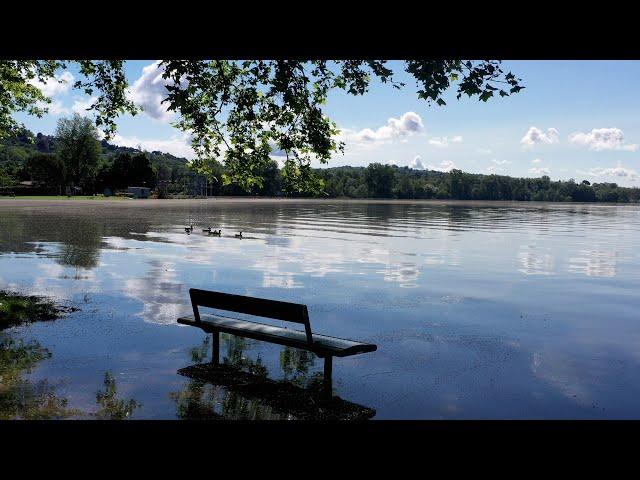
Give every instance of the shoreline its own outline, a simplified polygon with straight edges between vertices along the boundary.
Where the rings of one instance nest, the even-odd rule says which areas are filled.
[[[523,206],[562,205],[570,206],[575,205],[627,206],[640,205],[636,203],[575,202],[553,202],[531,201],[501,200],[467,200],[445,199],[370,199],[326,198],[293,198],[271,197],[244,197],[221,196],[217,197],[177,199],[135,199],[107,198],[99,197],[94,199],[88,198],[77,199],[62,197],[58,199],[53,199],[49,197],[42,198],[0,197],[0,207],[22,207],[37,206],[46,207],[69,206],[103,206],[136,207],[150,207],[154,208],[174,206],[196,206],[226,204],[244,204],[249,205],[278,203],[283,204],[373,204],[407,205],[414,204],[439,205],[484,206],[498,205]]]

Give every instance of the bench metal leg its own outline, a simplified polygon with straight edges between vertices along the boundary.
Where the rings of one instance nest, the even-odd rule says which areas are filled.
[[[324,371],[323,394],[324,398],[328,400],[332,398],[332,356],[324,357]]]
[[[215,332],[213,333],[212,334],[212,352],[211,363],[214,365],[219,365],[219,332]]]

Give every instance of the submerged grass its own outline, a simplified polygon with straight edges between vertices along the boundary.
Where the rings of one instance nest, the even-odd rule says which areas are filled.
[[[12,292],[0,290],[0,330],[13,326],[28,322],[53,320],[65,314],[78,310],[73,307],[58,306],[49,300],[38,296],[27,296]]]

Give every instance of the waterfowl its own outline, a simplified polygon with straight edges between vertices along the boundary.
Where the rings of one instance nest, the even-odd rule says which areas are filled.
[[[202,232],[206,232],[210,234],[212,233],[212,228],[210,227],[209,227],[205,229],[202,229]],[[215,232],[215,231],[213,232],[214,234]]]
[[[235,234],[235,238],[242,238],[242,230],[239,234]]]
[[[186,227],[184,228],[185,232],[189,234],[191,233],[193,229],[193,225],[190,225],[192,226]]]
[[[211,234],[217,236],[221,236],[221,230],[219,229],[220,230],[211,232]]]

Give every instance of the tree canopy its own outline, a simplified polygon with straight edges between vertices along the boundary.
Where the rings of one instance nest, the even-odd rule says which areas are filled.
[[[92,184],[96,174],[101,152],[100,144],[97,138],[97,132],[92,122],[88,118],[76,114],[71,118],[61,118],[58,122],[56,130],[56,154],[64,166],[66,179],[78,185],[87,186]]]
[[[313,159],[325,165],[334,153],[343,151],[345,145],[336,139],[339,129],[323,110],[330,91],[338,89],[353,95],[364,95],[374,79],[395,88],[404,88],[405,84],[394,79],[394,71],[383,60],[244,60],[165,60],[158,63],[166,82],[167,96],[163,101],[169,110],[179,113],[175,126],[190,134],[197,157],[190,165],[195,171],[213,177],[211,161],[221,161],[227,169],[220,180],[225,184],[234,183],[249,191],[262,187],[274,151],[282,152],[285,159],[283,170],[286,188],[295,191],[320,191],[324,185],[310,167]],[[406,60],[402,68],[415,79],[418,97],[430,104],[445,105],[444,93],[455,88],[456,98],[473,97],[485,102],[496,96],[504,97],[519,92],[523,87],[514,73],[502,71],[500,60]],[[14,112],[21,111],[40,116],[46,112],[48,100],[34,84],[36,79],[42,82],[55,77],[55,72],[71,62],[51,61],[0,60],[0,137],[16,130],[19,126],[12,116]],[[90,61],[77,61],[82,77],[74,86],[97,98],[89,109],[95,112],[95,122],[108,139],[116,132],[116,118],[125,111],[135,115],[137,108],[127,96],[128,83],[124,71],[124,62],[119,60]]]

